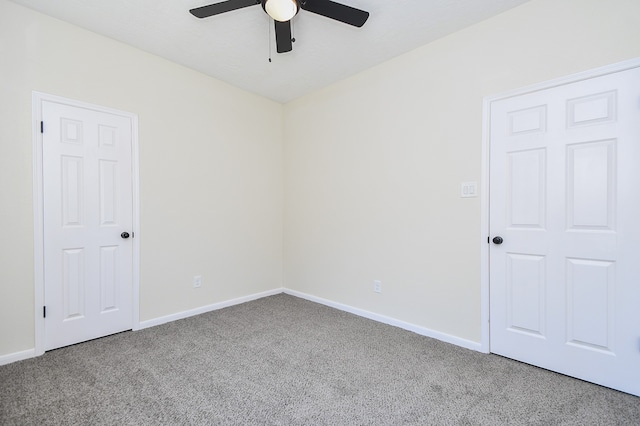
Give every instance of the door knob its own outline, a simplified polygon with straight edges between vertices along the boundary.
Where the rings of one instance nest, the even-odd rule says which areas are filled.
[[[494,244],[499,245],[503,243],[503,238],[499,236],[495,236],[497,237],[494,237],[492,241],[493,241]]]
[[[121,235],[122,238],[125,239],[129,238],[130,234],[127,232],[122,232]],[[495,238],[494,241],[495,243]]]

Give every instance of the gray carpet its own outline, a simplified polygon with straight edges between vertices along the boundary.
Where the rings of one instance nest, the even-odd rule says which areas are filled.
[[[43,356],[0,367],[0,421],[3,425],[68,424],[154,425],[161,424],[287,425],[445,425],[449,424],[640,425],[640,398],[632,396],[496,356],[478,353],[283,294],[136,332],[128,332],[49,352]]]

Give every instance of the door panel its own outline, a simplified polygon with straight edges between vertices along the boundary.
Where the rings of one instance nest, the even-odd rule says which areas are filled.
[[[508,168],[507,176],[509,188],[507,211],[507,220],[510,228],[525,228],[544,229],[545,225],[546,201],[545,169],[546,163],[546,149],[535,149],[524,151],[508,153]]]
[[[567,146],[567,219],[569,229],[578,230],[593,229],[614,231],[614,220],[616,216],[615,184],[616,158],[615,148],[616,140],[609,140],[576,144]]]
[[[567,259],[567,341],[572,344],[584,347],[602,350],[613,353],[613,341],[614,321],[613,314],[615,310],[614,300],[615,290],[615,262],[580,259]]]
[[[46,317],[45,322],[45,351],[130,329],[133,323],[133,251],[130,239],[121,239],[120,234],[124,231],[131,232],[133,220],[132,179],[132,150],[131,118],[44,100],[42,107],[44,125],[43,144],[44,224],[44,269]]]
[[[490,252],[490,327],[492,352],[634,394],[640,395],[640,195],[640,171],[640,69],[634,69],[497,101],[491,103],[490,228],[492,236],[501,235],[505,241],[500,245],[492,244]]]
[[[507,254],[507,276],[506,289],[508,294],[507,301],[507,325],[510,330],[522,332],[541,337],[545,337],[545,290],[546,286],[545,261],[545,256],[515,254]]]

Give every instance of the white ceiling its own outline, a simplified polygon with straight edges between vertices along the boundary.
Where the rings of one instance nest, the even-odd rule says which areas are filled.
[[[338,0],[338,2],[370,12],[369,19],[362,28],[357,28],[302,10],[293,20],[293,34],[296,40],[291,53],[275,54],[273,25],[259,4],[208,18],[198,19],[187,13],[189,9],[213,3],[221,0],[10,0],[22,5],[136,47],[278,102],[284,103],[409,51],[427,43],[524,3],[529,0]],[[270,45],[272,62],[268,62]]]

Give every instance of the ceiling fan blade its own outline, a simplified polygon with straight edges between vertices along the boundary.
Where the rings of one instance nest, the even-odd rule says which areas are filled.
[[[369,12],[358,9],[345,5],[328,0],[302,0],[300,3],[301,8],[307,11],[314,13],[351,25],[358,27],[362,27],[369,17]]]
[[[288,52],[292,50],[292,43],[291,26],[290,21],[283,22],[275,21],[275,30],[277,53],[281,53]]]
[[[228,0],[196,8],[189,10],[191,14],[198,18],[204,18],[234,10],[246,7],[255,5],[260,4],[260,0]]]

